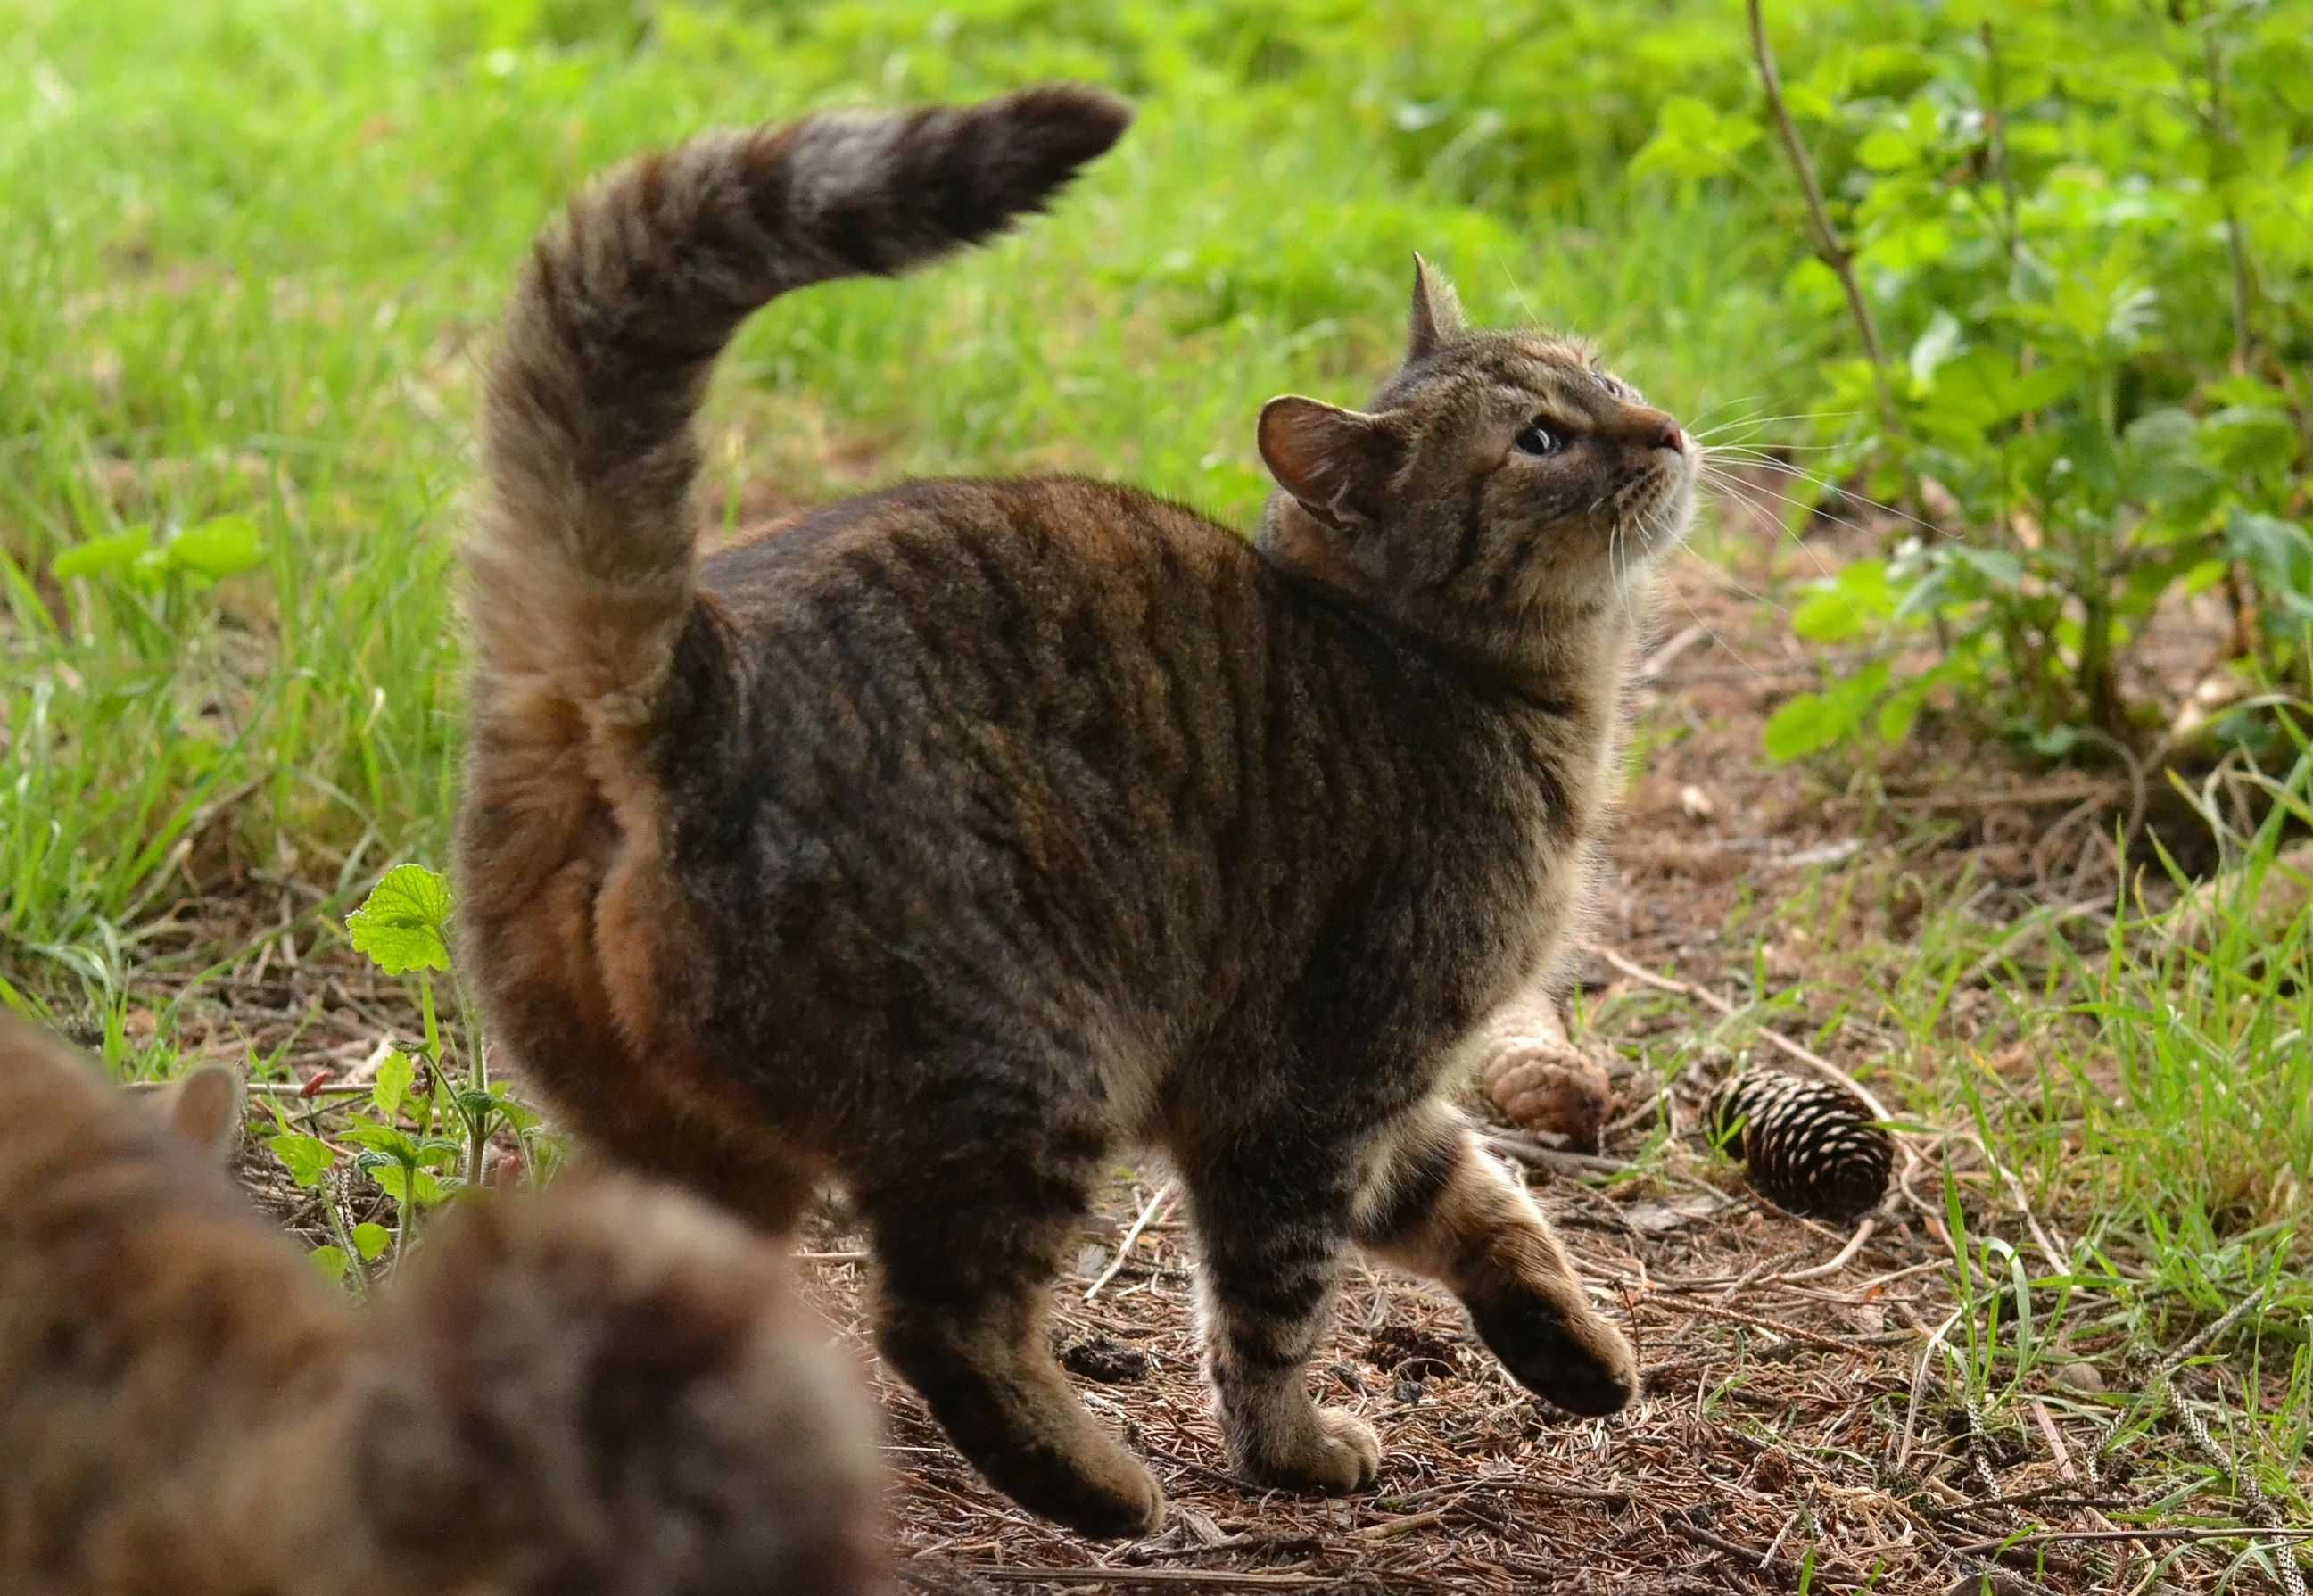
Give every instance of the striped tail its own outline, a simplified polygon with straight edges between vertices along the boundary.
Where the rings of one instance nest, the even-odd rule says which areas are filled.
[[[1040,209],[1083,165],[1114,144],[1131,117],[1120,101],[1082,87],[1051,84],[966,107],[820,114],[782,128],[712,134],[629,164],[585,193],[535,246],[512,304],[487,394],[485,507],[464,551],[482,730],[519,742],[576,737],[617,763],[649,727],[695,590],[694,525],[689,503],[701,459],[692,424],[715,359],[750,313],[782,292],[846,276],[896,273],[998,234],[1016,216]]]

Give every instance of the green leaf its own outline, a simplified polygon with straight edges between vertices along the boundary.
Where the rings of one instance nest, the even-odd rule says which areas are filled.
[[[1836,577],[1814,583],[1794,610],[1791,620],[1793,632],[1803,639],[1821,643],[1842,642],[1895,617],[1897,606],[1885,560],[1859,559],[1842,569]]]
[[[92,577],[129,568],[149,549],[153,533],[150,525],[136,525],[118,533],[90,539],[58,553],[51,562],[51,573],[58,579]]]
[[[391,1233],[385,1226],[374,1222],[365,1222],[353,1227],[351,1237],[364,1263],[374,1263],[385,1252],[391,1240]]]
[[[1863,258],[1872,266],[1900,273],[1914,272],[1939,262],[1951,253],[1952,237],[1948,225],[1939,219],[1931,218],[1892,228],[1873,240],[1863,251]]]
[[[302,1133],[289,1132],[275,1135],[268,1141],[268,1146],[298,1186],[309,1189],[318,1188],[327,1169],[335,1162],[336,1154],[327,1144],[317,1138]]]
[[[348,916],[347,925],[353,945],[390,974],[400,975],[413,970],[445,970],[451,966],[444,935],[454,901],[442,876],[413,863],[391,869],[374,886],[360,908]]]
[[[180,532],[165,547],[165,558],[173,568],[217,579],[243,572],[262,562],[264,542],[255,523],[246,516],[226,514]]]
[[[1862,629],[1862,621],[1851,601],[1833,584],[1820,584],[1810,590],[1792,610],[1791,625],[1793,632],[1803,640],[1820,643],[1836,643],[1852,637]]]
[[[413,1203],[420,1208],[440,1203],[447,1195],[446,1189],[436,1177],[424,1169],[409,1170],[399,1164],[374,1154],[365,1156],[366,1171],[374,1181],[398,1203]],[[369,1164],[369,1159],[378,1159],[374,1164]]]
[[[396,1126],[357,1121],[346,1128],[342,1134],[344,1141],[406,1161],[414,1161],[418,1155],[418,1145],[414,1140]]]
[[[1914,382],[1923,387],[1930,384],[1939,368],[1959,352],[1964,335],[1962,325],[1948,311],[1939,308],[1934,313],[1927,328],[1914,342],[1909,355],[1909,366]]]
[[[1763,732],[1763,747],[1769,758],[1778,763],[1787,763],[1828,747],[1839,740],[1842,731],[1836,716],[1821,693],[1800,693],[1779,708],[1769,719]]]
[[[1657,133],[1635,155],[1631,168],[1635,174],[1662,173],[1688,178],[1707,178],[1732,170],[1735,156],[1761,136],[1758,126],[1746,119],[1725,116],[1708,102],[1691,96],[1674,96],[1665,101],[1659,112]]]
[[[2285,411],[2259,406],[2230,406],[2206,418],[2202,427],[2215,464],[2228,474],[2253,474],[2286,471],[2295,464],[2299,447],[2296,430]]]
[[[1856,157],[1862,164],[1876,172],[1893,172],[1912,164],[1919,153],[1907,131],[1891,127],[1882,127],[1867,135],[1857,147]]]
[[[2006,550],[1952,543],[1946,551],[1954,562],[1974,572],[1994,589],[2000,591],[2013,590],[2021,585],[2025,573],[2022,562],[2017,555]]]
[[[510,1127],[517,1131],[535,1129],[542,1123],[541,1115],[501,1089],[493,1089],[492,1094],[497,1112]]]
[[[1709,102],[1693,96],[1674,95],[1663,101],[1658,118],[1659,131],[1676,138],[1693,142],[1706,142],[1712,138],[1721,119],[1719,110]]]
[[[2025,373],[2014,354],[1999,349],[1978,348],[1951,358],[1933,372],[1930,390],[1922,402],[1921,419],[1960,450],[1981,450],[1982,433],[2022,415],[2051,406],[2072,393],[2082,380],[2082,368],[2070,362],[2045,362]]]
[[[1900,745],[1907,740],[1926,698],[1926,684],[1922,682],[1893,695],[1880,707],[1877,720],[1877,731],[1881,741],[1890,745]]]
[[[307,1256],[307,1262],[332,1286],[340,1283],[346,1277],[351,1265],[348,1255],[340,1248],[334,1245],[325,1245],[314,1248]]]
[[[1785,85],[1784,96],[1787,108],[1795,119],[1828,121],[1837,114],[1837,104],[1832,97],[1808,82],[1796,81]]]
[[[2236,507],[2228,518],[2223,537],[2228,552],[2250,569],[2262,588],[2273,595],[2313,601],[2313,536],[2295,523]]]
[[[465,1088],[455,1092],[454,1102],[460,1112],[471,1121],[481,1122],[497,1108],[501,1097],[495,1089],[487,1090]]]
[[[1781,763],[1835,745],[1858,734],[1888,686],[1892,667],[1884,660],[1872,662],[1850,677],[1834,683],[1819,693],[1801,693],[1781,707],[1770,717],[1763,735],[1763,745],[1769,757]]]
[[[416,1073],[414,1062],[399,1050],[389,1051],[380,1063],[373,1087],[372,1103],[378,1114],[388,1118],[396,1115],[407,1097]]]

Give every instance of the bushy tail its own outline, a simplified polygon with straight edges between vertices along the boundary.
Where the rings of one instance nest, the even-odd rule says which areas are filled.
[[[487,392],[485,514],[465,552],[481,683],[573,707],[594,736],[646,727],[692,595],[694,533],[688,501],[699,461],[691,423],[714,360],[747,315],[780,293],[842,276],[894,273],[998,234],[1016,216],[1040,208],[1083,164],[1112,146],[1131,117],[1122,103],[1085,88],[1051,84],[967,107],[821,114],[783,128],[710,135],[629,165],[575,201],[565,224],[539,241],[518,287]]]

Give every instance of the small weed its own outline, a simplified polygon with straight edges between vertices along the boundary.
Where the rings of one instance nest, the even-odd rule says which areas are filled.
[[[415,1240],[423,1214],[482,1179],[486,1148],[502,1128],[519,1139],[523,1170],[536,1169],[538,1115],[488,1080],[481,1036],[462,997],[456,1010],[462,1023],[444,1026],[437,1016],[434,975],[456,976],[447,940],[453,899],[443,877],[419,865],[405,864],[388,871],[345,922],[353,946],[389,975],[416,977],[423,1036],[405,1049],[382,1044],[367,1099],[323,1121],[319,1100],[307,1097],[294,1114],[276,1099],[266,1099],[275,1127],[266,1144],[297,1186],[319,1194],[333,1242],[315,1249],[314,1262],[325,1274],[365,1286],[373,1266],[389,1265]],[[351,1221],[349,1198],[365,1183],[391,1202],[394,1225]]]

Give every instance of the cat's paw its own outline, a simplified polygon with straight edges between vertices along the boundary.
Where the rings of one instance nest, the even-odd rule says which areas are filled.
[[[1155,1531],[1164,1521],[1165,1500],[1161,1487],[1147,1467],[1123,1449],[1114,1445],[1070,1457],[1050,1469],[1009,1470],[998,1481],[1024,1505],[1091,1539],[1136,1539]]]
[[[1368,1422],[1344,1408],[1312,1408],[1307,1424],[1296,1427],[1289,1436],[1265,1438],[1264,1444],[1240,1448],[1240,1467],[1259,1483],[1303,1491],[1338,1495],[1358,1491],[1372,1484],[1379,1472],[1380,1447],[1376,1433]]]
[[[1567,1411],[1585,1416],[1605,1416],[1624,1408],[1636,1394],[1639,1380],[1633,1351],[1614,1325],[1585,1307],[1570,1313],[1538,1295],[1517,1294],[1468,1304],[1476,1332],[1518,1383]]]

